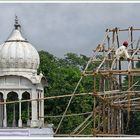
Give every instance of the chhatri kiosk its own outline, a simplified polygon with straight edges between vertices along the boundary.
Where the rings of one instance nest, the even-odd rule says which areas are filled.
[[[44,127],[44,100],[36,100],[44,97],[44,92],[43,88],[47,85],[47,81],[42,74],[37,74],[37,70],[39,66],[40,62],[39,54],[35,48],[22,36],[21,31],[21,27],[18,21],[17,16],[15,19],[14,29],[9,37],[4,43],[0,45],[0,102],[5,103],[0,105],[0,136],[13,136],[17,135],[21,136],[23,135],[34,136],[32,135],[41,136],[53,136],[53,131],[51,125]],[[8,101],[18,101],[17,103],[7,104]],[[27,100],[31,99],[33,101],[26,102],[22,102],[22,100]]]

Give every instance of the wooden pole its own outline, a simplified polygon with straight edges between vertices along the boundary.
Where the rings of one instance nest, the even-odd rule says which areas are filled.
[[[121,114],[121,123],[122,121],[121,126],[121,131],[122,133],[120,134],[124,134],[124,111],[122,109]]]
[[[95,127],[96,129],[96,96],[93,96],[93,136],[96,136]],[[94,77],[94,84],[93,82],[94,86],[93,84],[93,90],[96,95],[96,77]]]
[[[122,32],[130,30],[128,28],[126,29],[118,29],[119,33],[121,30]],[[140,28],[134,28],[131,30],[135,31],[139,31],[140,29]],[[109,29],[108,28],[109,32],[114,32],[114,29]]]
[[[114,117],[114,109],[115,108],[111,107],[111,133],[114,134],[114,125],[113,121]]]
[[[131,42],[132,42],[133,42],[133,31],[133,27],[130,28],[131,34],[131,39],[130,37]],[[134,67],[134,62],[132,60],[132,70]],[[131,48],[133,51],[134,47],[133,49],[133,44],[134,43],[131,43]],[[133,53],[133,52],[130,54],[132,55]],[[133,58],[132,57],[132,59],[133,59]]]
[[[109,104],[110,100],[108,98],[108,132],[109,134],[111,129],[110,126],[110,121],[111,117],[110,108],[110,102]]]
[[[106,131],[106,115],[105,108],[106,110],[105,106],[106,108],[105,104],[105,100],[103,100],[103,111],[102,109],[103,113],[103,132],[105,135]]]
[[[100,128],[101,124],[100,119],[101,115],[100,104],[99,102],[98,114],[98,130],[100,133]]]
[[[116,28],[116,33],[117,43],[118,49],[120,47],[118,34],[118,28]],[[120,74],[119,76],[119,81],[120,89],[122,89],[121,76]],[[119,72],[121,69],[121,61],[119,59]]]
[[[130,98],[130,91],[128,94],[128,117],[127,126],[128,126],[130,118],[130,107],[131,101],[130,100],[131,96]],[[131,85],[131,76],[129,72],[128,77],[128,86],[130,89]]]

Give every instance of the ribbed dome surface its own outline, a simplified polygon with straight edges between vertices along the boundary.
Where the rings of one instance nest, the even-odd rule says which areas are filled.
[[[23,38],[19,29],[15,29],[12,33],[8,40],[0,46],[0,69],[7,68],[13,68],[28,69],[32,69],[37,70],[37,69],[39,66],[40,61],[38,52],[37,51],[28,41]]]

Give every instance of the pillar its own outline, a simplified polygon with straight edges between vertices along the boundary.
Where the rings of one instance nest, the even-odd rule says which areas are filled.
[[[22,96],[21,91],[18,96],[19,102],[19,114],[18,127],[22,127],[22,123],[21,114],[22,109],[21,111],[21,102]]]
[[[39,111],[39,128],[42,128],[44,123],[44,121],[42,119],[43,115],[42,117],[42,100],[40,100],[38,101],[39,109],[38,107]],[[38,92],[38,98],[41,99],[42,98],[41,93],[42,92]]]
[[[31,123],[31,127],[38,127],[38,113],[37,100],[34,100],[35,99],[37,99],[38,95],[37,97],[37,93],[35,85],[33,85],[32,92],[31,98],[32,97],[31,99],[33,99],[32,103],[31,101],[32,111],[31,117],[32,115]]]
[[[6,102],[7,98],[7,94],[4,94],[4,116],[3,123],[3,127],[7,127],[7,107]]]
[[[41,118],[42,126],[44,126],[44,100],[42,99],[41,102],[41,110],[40,115],[41,113]],[[43,98],[44,98],[44,92],[43,91],[39,94],[41,94],[41,98]]]
[[[38,107],[39,111],[39,121],[41,118],[40,119],[41,115],[41,100],[38,101],[39,109]],[[38,97],[40,100],[41,96],[41,93],[39,91],[38,93]]]

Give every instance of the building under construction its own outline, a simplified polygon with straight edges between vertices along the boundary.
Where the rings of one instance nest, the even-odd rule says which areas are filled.
[[[56,131],[56,133],[61,124],[63,119],[66,115],[67,110],[71,102],[72,98],[76,95],[75,93],[80,83],[85,76],[92,76],[94,80],[93,85],[94,86],[92,96],[93,94],[93,111],[91,115],[86,119],[84,123],[91,117],[93,117],[92,121],[90,121],[87,125],[83,126],[83,123],[77,127],[73,133],[69,136],[80,136],[80,132],[83,130],[92,122],[93,124],[92,136],[129,136],[125,134],[124,128],[128,126],[130,119],[130,113],[133,112],[140,111],[139,103],[140,97],[139,82],[138,78],[140,75],[140,69],[136,68],[136,62],[140,61],[139,57],[140,49],[140,39],[136,37],[140,29],[136,29],[132,27],[125,29],[116,28],[112,29],[107,29],[103,41],[99,44],[95,50],[93,50],[94,54],[95,55],[91,56],[86,66],[84,71],[83,71],[80,79],[76,86],[69,102],[63,115]],[[124,39],[129,41],[128,52],[131,58],[131,61],[124,60],[117,60],[115,56],[115,50],[121,46]],[[97,61],[99,65],[94,69],[89,69],[90,64],[97,63]],[[124,85],[124,79],[127,79],[127,81]],[[97,82],[99,82],[99,86],[96,85]]]
[[[124,134],[124,127],[129,124],[130,116],[130,112],[140,111],[139,102],[140,98],[139,96],[140,92],[138,86],[139,88],[139,82],[136,77],[140,76],[140,69],[136,68],[136,63],[140,60],[138,56],[140,51],[140,40],[134,40],[135,33],[140,29],[135,29],[131,27],[127,29],[121,29],[117,28],[111,29],[107,29],[106,32],[105,37],[102,43],[98,45],[95,51],[95,56],[91,58],[89,63],[93,63],[100,60],[99,66],[94,70],[85,70],[83,74],[85,76],[89,76],[89,75],[93,76],[94,80],[94,87],[93,92],[94,96],[93,115],[93,136],[116,136],[120,136]],[[115,57],[115,52],[117,48],[121,46],[122,42],[121,34],[125,34],[125,38],[129,41],[128,51],[131,57],[132,61],[122,60],[117,61]],[[96,80],[99,80],[100,85],[97,90],[96,84]],[[124,122],[124,115],[127,116],[127,122]],[[127,79],[127,83],[123,84],[124,78]],[[98,56],[102,56],[101,59],[97,59]],[[114,64],[112,67],[112,62]]]

